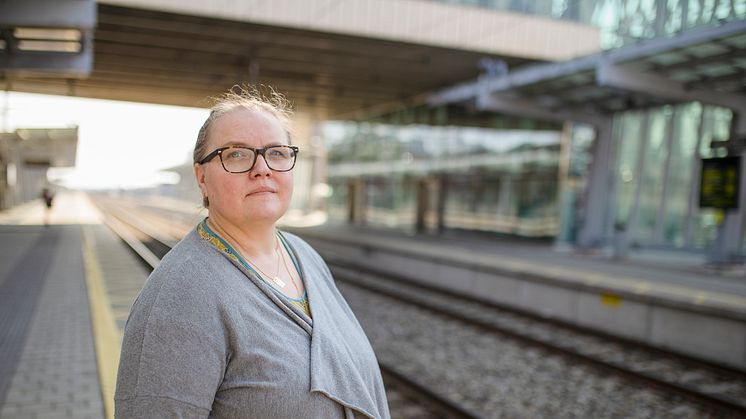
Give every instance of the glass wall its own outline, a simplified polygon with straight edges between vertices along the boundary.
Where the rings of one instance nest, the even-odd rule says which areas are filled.
[[[366,179],[365,216],[366,224],[373,226],[409,230],[414,229],[415,219],[415,196],[415,184],[410,176],[398,174],[388,177],[375,177]]]
[[[639,184],[639,176],[638,167],[641,154],[644,127],[647,123],[647,114],[640,112],[628,112],[616,117],[614,129],[615,139],[618,145],[617,157],[618,161],[616,173],[617,185],[617,211],[615,221],[615,225],[620,228],[626,226],[636,200],[635,193]]]
[[[527,236],[554,236],[558,229],[557,193],[560,132],[554,131],[504,130],[476,127],[383,124],[379,123],[327,122],[322,127],[328,154],[328,177],[333,196],[328,200],[329,216],[341,221],[347,217],[349,205],[349,183],[362,180],[365,187],[364,222],[373,225],[412,230],[416,225],[418,185],[437,183],[438,198],[428,194],[429,207],[443,206],[442,227],[448,228],[492,231]],[[426,217],[432,218],[433,208],[427,208]]]
[[[644,39],[671,36],[681,32],[706,26],[716,26],[728,21],[736,21],[746,18],[746,2],[729,0],[538,0],[436,0],[441,2],[517,12],[573,21],[595,26],[600,29],[602,46],[606,50],[637,42]]]
[[[636,223],[631,226],[634,237],[641,243],[651,243],[655,241],[655,232],[658,213],[663,195],[665,176],[665,162],[668,155],[668,142],[670,130],[670,123],[672,111],[671,107],[667,106],[660,109],[652,110],[648,116],[647,133],[643,133],[647,139],[644,149],[642,172],[639,186],[640,190],[637,200]]]
[[[711,141],[723,141],[728,139],[732,113],[726,109],[694,103],[667,106],[647,111],[629,111],[615,117],[614,140],[617,145],[616,156],[615,222],[617,226],[625,226],[629,234],[632,245],[700,249],[708,248],[715,238],[718,220],[716,210],[698,209],[700,159],[725,155],[723,149],[713,150],[710,146]]]

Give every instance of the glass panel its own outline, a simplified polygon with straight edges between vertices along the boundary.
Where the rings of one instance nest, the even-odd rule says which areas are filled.
[[[409,230],[413,229],[415,222],[415,200],[416,196],[415,186],[408,176],[393,176],[388,178],[377,178],[369,180],[366,186],[366,197],[365,222],[372,226]]]
[[[343,221],[347,220],[348,214],[348,209],[349,183],[344,179],[329,180],[329,185],[331,189],[331,193],[326,200],[326,210],[329,217],[331,219],[339,221]]]
[[[365,179],[367,183],[366,221],[374,225],[407,229],[413,228],[416,219],[417,185],[424,180],[442,177],[447,180],[444,222],[447,227],[485,230],[536,236],[552,236],[558,231],[557,196],[557,178],[559,159],[559,133],[555,131],[506,130],[472,127],[410,125],[401,126],[371,123],[326,122],[323,129],[329,157],[327,172],[334,192],[329,205],[341,210],[344,204],[339,191],[346,182],[352,179]],[[425,211],[429,226],[436,220],[437,198],[428,197],[432,207]],[[336,218],[344,215],[338,210]]]
[[[693,177],[692,157],[696,154],[697,138],[699,131],[699,124],[702,107],[698,102],[680,106],[677,111],[673,123],[674,136],[672,142],[670,153],[670,175],[668,180],[663,230],[663,239],[664,243],[678,247],[683,247],[685,238],[684,234],[686,213],[689,203],[691,188],[691,183],[696,180]]]
[[[596,136],[595,130],[592,126],[581,124],[573,124],[570,140],[569,151],[569,163],[564,186],[558,204],[562,206],[558,210],[561,215],[559,236],[558,241],[562,243],[572,243],[576,242],[578,230],[582,226],[583,202],[582,197],[585,196],[591,164],[593,157],[593,148]],[[619,138],[616,134],[614,138]]]
[[[642,244],[651,244],[654,239],[655,225],[659,207],[661,203],[665,160],[668,152],[666,142],[668,125],[672,112],[670,105],[658,110],[651,111],[649,118],[648,130],[649,134],[648,141],[645,151],[644,168],[643,168],[637,212],[635,231],[633,241]]]
[[[746,15],[746,2],[729,0],[633,0],[629,1],[613,0],[547,0],[539,1],[517,0],[435,0],[446,3],[484,7],[497,10],[544,16],[556,19],[568,20],[598,27],[601,33],[601,42],[604,49],[614,48],[638,42],[644,39],[672,36],[682,32],[707,26],[716,26],[725,22],[743,20]]]
[[[639,149],[642,142],[642,135],[641,128],[644,116],[638,112],[628,112],[617,118],[615,126],[615,142],[618,146],[617,156],[617,211],[615,225],[626,225],[629,220],[630,213],[634,204],[635,192],[639,179],[639,171],[638,167]]]

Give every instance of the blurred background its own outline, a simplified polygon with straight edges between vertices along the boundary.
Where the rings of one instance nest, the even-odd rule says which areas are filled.
[[[743,259],[743,213],[727,217],[718,209],[698,205],[700,159],[738,153],[727,141],[744,134],[733,113],[743,108],[743,39],[739,31],[713,29],[738,26],[746,14],[743,1],[360,1],[219,2],[214,4],[134,1],[5,2],[2,21],[2,155],[0,207],[8,208],[36,197],[42,185],[163,195],[198,202],[189,156],[209,99],[236,84],[263,84],[286,94],[295,106],[294,135],[302,149],[294,208],[302,214],[321,210],[331,219],[404,230],[464,229],[549,239],[569,246],[608,247],[621,234],[624,247],[652,247],[710,253],[713,260]],[[707,40],[684,36],[712,31]],[[660,48],[644,48],[647,41],[662,41]]]
[[[6,0],[0,3],[0,220],[4,224],[41,224],[41,190],[50,189],[69,210],[82,198],[113,219],[119,211],[147,211],[151,230],[174,232],[166,247],[205,214],[193,175],[192,150],[212,97],[238,85],[270,86],[293,103],[292,141],[300,147],[292,206],[283,224],[313,243],[327,259],[338,262],[339,277],[386,266],[375,275],[392,275],[470,298],[469,304],[489,304],[601,333],[592,339],[621,339],[687,357],[727,370],[726,390],[703,408],[675,396],[629,395],[631,402],[608,400],[586,388],[542,390],[547,382],[529,372],[519,384],[494,377],[519,376],[496,365],[485,381],[462,382],[444,372],[419,380],[480,417],[718,417],[719,401],[730,401],[726,415],[744,413],[746,354],[746,234],[746,166],[741,161],[746,149],[746,0],[311,0],[214,0]],[[407,333],[381,319],[395,309],[379,310],[356,290],[345,292],[370,336],[379,357],[401,373],[465,356],[436,352],[426,362],[409,359],[403,341],[417,342],[424,324]],[[555,377],[575,375],[611,392],[617,385],[573,371],[534,366],[517,371],[552,370]],[[120,332],[139,284],[113,311]],[[437,408],[442,413],[396,410],[397,417],[458,417]],[[483,369],[498,355],[462,348],[480,360]],[[8,395],[1,417],[21,417],[23,410],[11,410]],[[514,387],[535,388],[536,394],[513,395]],[[449,347],[443,336],[424,346]],[[480,374],[474,365],[451,370]],[[109,299],[119,301],[109,283]],[[74,218],[57,214],[64,225]],[[8,363],[9,378],[18,364]],[[674,376],[690,368],[676,366]]]

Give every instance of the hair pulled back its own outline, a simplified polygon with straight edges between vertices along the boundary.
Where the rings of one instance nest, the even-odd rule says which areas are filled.
[[[224,94],[211,98],[212,104],[209,115],[199,130],[193,153],[193,160],[196,165],[207,153],[207,147],[210,129],[213,123],[222,116],[236,109],[245,109],[253,111],[264,112],[275,117],[280,123],[288,138],[289,143],[291,138],[289,124],[292,113],[290,104],[284,96],[268,86],[259,87],[244,85],[234,85]],[[203,197],[203,203],[205,207],[209,207],[208,197]]]

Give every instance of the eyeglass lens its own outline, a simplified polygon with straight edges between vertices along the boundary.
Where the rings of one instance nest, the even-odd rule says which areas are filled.
[[[223,151],[220,155],[222,163],[225,169],[230,172],[245,172],[250,170],[255,162],[256,152],[250,149],[246,148],[231,147]],[[295,162],[295,153],[292,148],[285,146],[275,146],[266,148],[263,154],[268,167],[272,170],[279,171],[286,171],[291,169]]]

